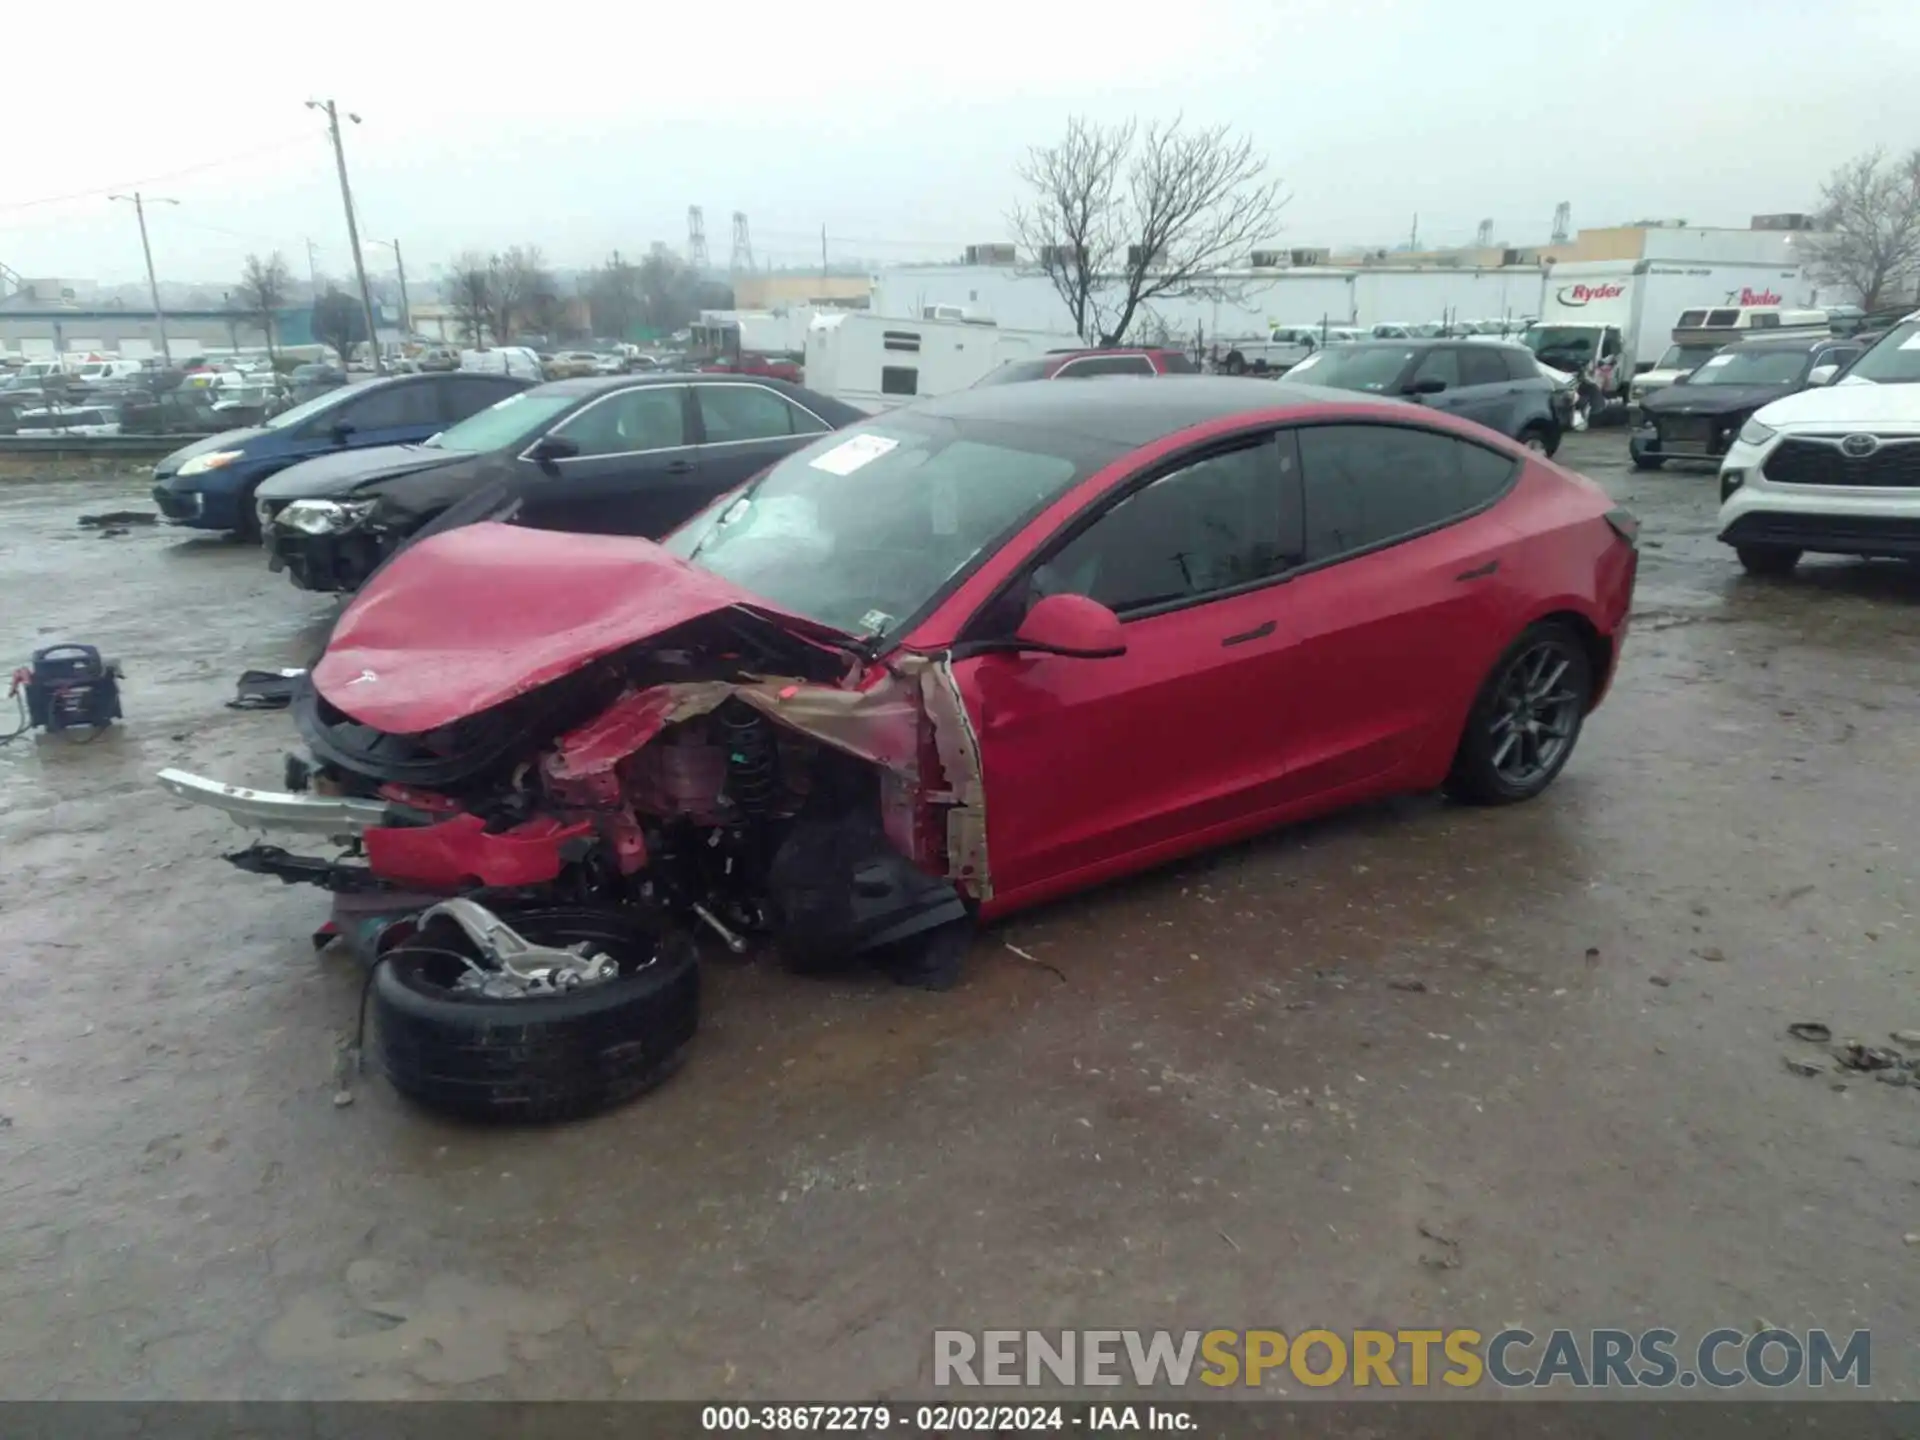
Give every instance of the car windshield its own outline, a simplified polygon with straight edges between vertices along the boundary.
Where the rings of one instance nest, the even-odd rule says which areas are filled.
[[[1119,446],[1083,436],[938,416],[899,413],[827,437],[781,461],[745,490],[716,503],[664,542],[669,550],[795,614],[876,640],[919,614],[954,576],[999,545],[1037,510],[1119,452]]]
[[[1706,361],[1688,377],[1688,386],[1786,385],[1798,382],[1807,367],[1809,351],[1793,349],[1748,349],[1730,348]]]
[[[1521,342],[1539,358],[1552,364],[1559,360],[1577,360],[1583,362],[1593,355],[1597,331],[1580,327],[1535,325],[1526,331]]]
[[[1289,376],[1300,376],[1310,384],[1345,390],[1386,393],[1396,384],[1407,365],[1417,353],[1413,348],[1393,345],[1361,345],[1321,351],[1290,370]]]
[[[307,420],[325,413],[343,402],[355,392],[351,387],[340,386],[332,388],[263,422],[266,427],[272,429],[283,429],[298,425]]]
[[[1866,381],[1887,384],[1920,382],[1920,321],[1911,320],[1897,326],[1856,361],[1848,371],[1846,378],[1850,381]]]
[[[1662,370],[1690,371],[1703,363],[1717,353],[1720,347],[1715,344],[1697,345],[1671,345],[1654,368]]]
[[[525,392],[512,395],[433,436],[425,443],[435,448],[476,453],[484,453],[513,446],[542,432],[554,418],[580,401],[580,395]]]

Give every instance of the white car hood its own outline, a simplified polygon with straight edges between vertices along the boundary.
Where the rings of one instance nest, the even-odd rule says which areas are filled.
[[[1878,425],[1890,423],[1920,428],[1920,383],[1880,384],[1863,382],[1804,390],[1763,407],[1754,418],[1773,428]]]

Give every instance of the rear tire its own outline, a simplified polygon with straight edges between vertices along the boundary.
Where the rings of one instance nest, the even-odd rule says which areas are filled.
[[[1238,376],[1244,374],[1247,367],[1245,359],[1241,352],[1234,350],[1228,354],[1224,362],[1226,371],[1230,375]]]
[[[1665,462],[1664,457],[1656,456],[1649,456],[1637,448],[1630,446],[1630,456],[1633,467],[1637,470],[1644,471],[1656,471],[1661,469]]]
[[[527,938],[562,946],[589,939],[617,958],[620,977],[553,996],[495,1000],[451,989],[451,981],[464,967],[451,954],[465,939],[452,925],[404,940],[383,956],[371,981],[378,1056],[396,1091],[425,1108],[475,1122],[534,1124],[580,1118],[632,1100],[673,1074],[697,1025],[699,992],[697,951],[690,937],[635,912],[587,906],[498,911]]]
[[[1802,551],[1792,547],[1746,545],[1736,547],[1736,553],[1742,567],[1751,575],[1766,577],[1784,577],[1794,570],[1802,556]]]
[[[1592,699],[1594,680],[1591,656],[1582,638],[1564,623],[1545,622],[1527,628],[1494,666],[1470,712],[1444,789],[1451,798],[1467,804],[1498,805],[1529,800],[1546,789],[1570,758]]]

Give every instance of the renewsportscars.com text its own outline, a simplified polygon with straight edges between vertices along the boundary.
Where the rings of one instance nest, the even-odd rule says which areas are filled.
[[[1471,1387],[1600,1389],[1866,1387],[1871,1384],[1871,1332],[1716,1329],[1687,1344],[1671,1329],[1534,1332],[1514,1327],[1490,1333],[1457,1328],[1286,1332],[1276,1330],[1144,1331],[941,1330],[933,1333],[935,1386],[1026,1386],[1248,1387],[1285,1386]]]

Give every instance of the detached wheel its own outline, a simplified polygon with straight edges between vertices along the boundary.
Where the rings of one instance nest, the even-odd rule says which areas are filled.
[[[1800,561],[1803,551],[1789,547],[1748,545],[1736,547],[1736,553],[1741,565],[1749,574],[1765,577],[1782,577],[1791,573]]]
[[[1528,628],[1495,666],[1470,712],[1445,789],[1452,798],[1469,804],[1496,805],[1529,800],[1547,788],[1570,757],[1592,699],[1592,661],[1580,637],[1563,624],[1545,623]]]
[[[616,960],[619,977],[554,995],[496,999],[456,988],[472,946],[458,926],[439,920],[389,950],[374,973],[371,998],[379,1059],[396,1090],[420,1106],[463,1119],[499,1123],[544,1123],[584,1117],[630,1101],[663,1081],[676,1069],[697,1025],[699,992],[697,952],[691,939],[644,915],[583,906],[498,911],[528,940],[564,947],[586,940]]]

